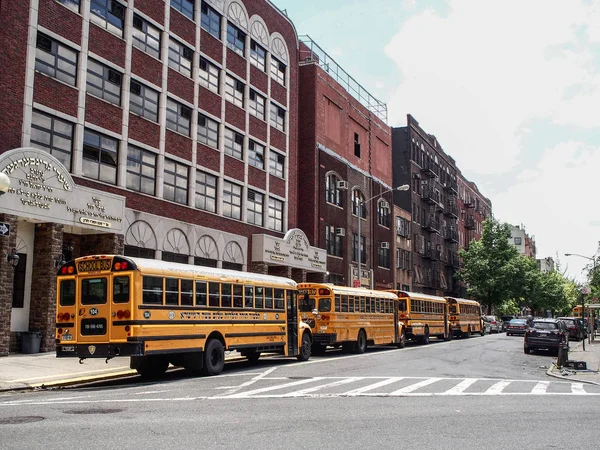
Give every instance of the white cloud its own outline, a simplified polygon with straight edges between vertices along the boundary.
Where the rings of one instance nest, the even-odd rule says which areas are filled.
[[[577,51],[565,46],[577,41],[582,26],[591,35],[589,8],[584,0],[509,0],[492,2],[477,0],[448,0],[450,12],[444,18],[429,10],[409,18],[387,46],[385,51],[396,63],[403,76],[403,80],[389,103],[390,121],[393,125],[405,124],[405,113],[411,113],[427,131],[436,135],[444,147],[457,161],[461,169],[482,173],[501,173],[517,166],[523,146],[521,126],[529,120],[539,118],[554,118],[558,124],[577,122],[583,126],[595,126],[598,121],[596,110],[598,103],[589,93],[564,101],[565,90],[575,83],[593,90],[598,81],[588,73],[591,56],[584,50]]]

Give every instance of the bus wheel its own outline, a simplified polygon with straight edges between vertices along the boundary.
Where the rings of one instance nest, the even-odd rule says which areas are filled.
[[[297,359],[300,361],[305,361],[309,360],[311,353],[311,340],[308,334],[309,333],[304,333],[302,339],[301,347],[298,356],[297,354]]]
[[[405,348],[406,344],[406,336],[404,332],[402,332],[401,337],[398,343],[396,344],[398,348],[403,349],[401,348]]]
[[[424,345],[428,345],[430,342],[429,328],[427,327],[426,326],[425,331],[421,343]]]
[[[142,356],[136,361],[135,368],[140,376],[145,379],[155,379],[160,377],[164,375],[169,365],[168,359],[162,356]]]
[[[367,341],[366,336],[364,330],[360,330],[358,336],[357,341],[355,347],[355,351],[357,354],[361,354],[365,352],[367,347]]]
[[[208,340],[208,342],[204,350],[204,355],[203,374],[210,376],[216,375],[222,372],[224,365],[225,360],[224,355],[224,351],[223,344],[219,340],[215,339]]]
[[[242,353],[242,356],[246,357],[249,363],[253,364],[257,362],[260,358],[261,352],[253,350],[254,351],[250,351]]]

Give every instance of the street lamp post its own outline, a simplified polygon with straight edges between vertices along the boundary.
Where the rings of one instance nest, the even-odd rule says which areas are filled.
[[[592,279],[596,269],[596,255],[590,257],[583,255],[575,253],[567,253],[563,254],[568,257],[569,256],[576,256],[592,261]],[[595,332],[594,327],[594,319],[593,317],[590,325],[591,333],[588,332],[588,338],[593,340]],[[583,291],[582,293],[582,318],[584,324],[585,322],[585,299]],[[583,343],[583,349],[585,352],[585,337]]]
[[[411,187],[407,184],[396,187],[389,189],[374,196],[364,201],[358,201],[357,215],[358,217],[358,225],[357,254],[358,268],[357,272],[358,278],[358,287],[362,286],[361,285],[361,248],[361,219],[362,215],[363,205],[389,192],[397,190],[398,191],[407,191]]]

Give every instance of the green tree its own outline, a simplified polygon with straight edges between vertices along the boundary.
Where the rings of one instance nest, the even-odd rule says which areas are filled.
[[[467,250],[462,249],[459,254],[464,262],[456,277],[467,284],[468,294],[474,297],[481,303],[490,307],[498,307],[514,298],[517,286],[515,278],[523,271],[523,264],[518,261],[519,254],[516,248],[509,243],[510,229],[507,223],[501,223],[493,219],[487,219],[483,222],[482,231],[482,236],[480,240],[471,242]]]

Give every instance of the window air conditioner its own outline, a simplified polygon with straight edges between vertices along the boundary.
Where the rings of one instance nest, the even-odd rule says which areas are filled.
[[[347,190],[348,188],[348,182],[346,181],[337,181],[337,187],[338,189],[342,189]]]
[[[383,249],[388,249],[390,248],[389,243],[390,242],[381,242],[380,247]]]
[[[336,228],[335,230],[335,234],[338,236],[345,236],[345,229],[343,228]]]

